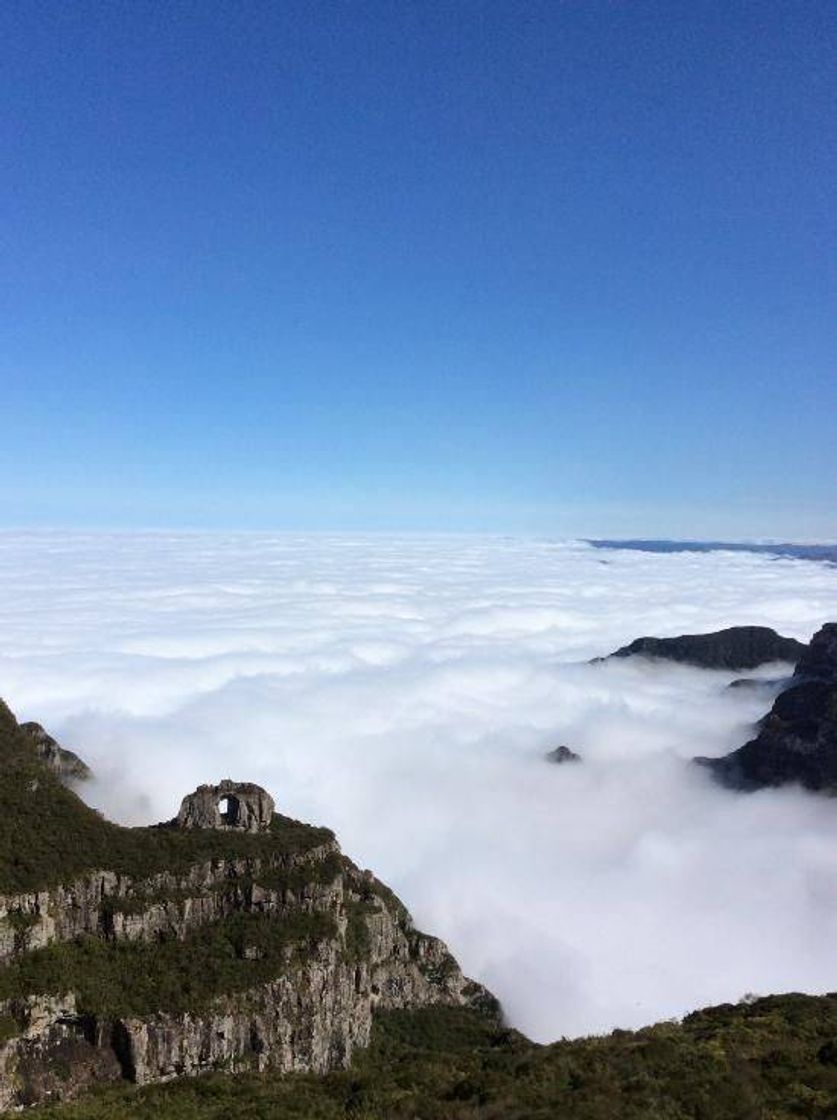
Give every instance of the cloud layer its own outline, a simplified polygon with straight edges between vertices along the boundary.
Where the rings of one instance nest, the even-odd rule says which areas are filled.
[[[766,705],[762,698],[724,685],[735,675],[627,662],[590,666],[584,662],[643,634],[667,635],[758,622],[804,640],[825,620],[837,618],[837,571],[821,565],[740,553],[681,554],[601,553],[583,544],[502,538],[277,535],[0,533],[0,692],[21,718],[38,719],[102,775],[89,799],[126,824],[172,817],[184,792],[227,776],[268,786],[284,813],[333,827],[348,854],[392,884],[423,927],[447,939],[466,971],[494,988],[515,1025],[541,1039],[636,1025],[751,992],[837,987],[837,807],[791,789],[741,796],[718,789],[686,760],[694,754],[719,754],[740,744]],[[561,742],[583,754],[583,765],[551,766],[542,755]]]

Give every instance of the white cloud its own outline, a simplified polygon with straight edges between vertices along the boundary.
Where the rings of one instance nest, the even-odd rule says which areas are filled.
[[[466,970],[496,990],[516,1025],[542,1039],[638,1024],[753,991],[834,989],[837,900],[837,813],[833,802],[786,789],[742,797],[720,790],[684,759],[723,752],[743,742],[765,701],[747,692],[724,690],[733,675],[625,662],[592,666],[582,663],[640,635],[704,631],[738,623],[761,623],[803,639],[837,613],[837,572],[824,566],[744,554],[602,553],[580,544],[502,538],[0,533],[0,692],[22,718],[37,718],[102,775],[92,798],[120,819],[137,824],[174,815],[181,796],[199,783],[228,776],[267,785],[282,812],[334,827],[347,853],[394,885],[423,927],[446,938]],[[563,741],[584,755],[583,765],[557,767],[542,760],[545,750]]]

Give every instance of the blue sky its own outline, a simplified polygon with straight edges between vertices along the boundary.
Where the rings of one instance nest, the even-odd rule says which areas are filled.
[[[837,538],[837,381],[834,321],[837,13],[832,3],[281,3],[27,3],[2,7],[2,223],[0,524],[21,525],[487,530],[562,533]]]

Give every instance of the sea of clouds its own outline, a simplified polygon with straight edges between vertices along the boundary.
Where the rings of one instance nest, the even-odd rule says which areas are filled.
[[[583,543],[505,538],[220,534],[15,533],[0,533],[0,693],[22,719],[37,719],[93,766],[99,778],[85,797],[121,822],[145,823],[174,816],[184,792],[227,776],[266,785],[283,813],[334,828],[346,852],[395,887],[420,926],[445,938],[467,972],[497,992],[512,1023],[540,1040],[643,1024],[753,992],[837,989],[837,802],[788,789],[741,796],[718,788],[689,758],[723,753],[743,743],[769,701],[762,695],[724,687],[736,674],[630,661],[586,664],[641,634],[668,635],[757,622],[806,641],[825,620],[837,620],[837,568],[746,553],[668,554],[599,551]],[[550,765],[544,752],[564,742],[583,755],[583,764]]]

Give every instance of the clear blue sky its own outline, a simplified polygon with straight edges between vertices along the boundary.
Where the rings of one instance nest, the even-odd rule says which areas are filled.
[[[837,179],[837,6],[832,2],[385,2],[10,2],[2,5],[2,230],[0,524],[21,525],[482,529],[566,533],[837,537],[837,369],[835,365],[835,183]]]

